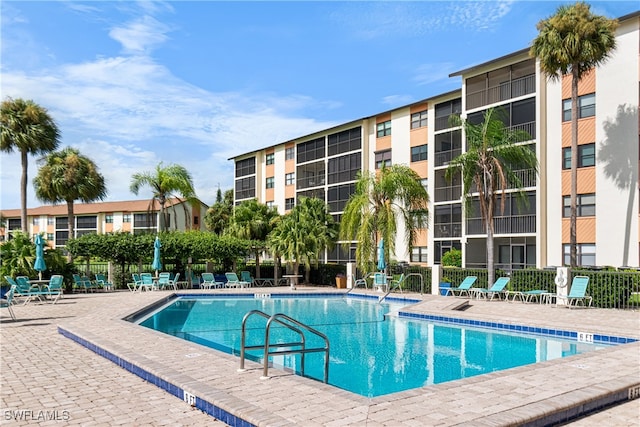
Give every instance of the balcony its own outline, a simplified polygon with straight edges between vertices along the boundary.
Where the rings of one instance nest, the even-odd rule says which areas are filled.
[[[503,101],[532,93],[536,91],[535,82],[535,74],[531,74],[514,80],[501,83],[499,85],[478,91],[467,93],[466,100],[466,109],[468,110]]]
[[[460,185],[451,186],[441,187],[435,188],[435,202],[450,201],[458,201],[461,197],[462,191]]]
[[[507,216],[494,217],[494,234],[508,234],[531,233],[536,233],[536,216],[533,214],[529,215]],[[467,235],[482,234],[486,234],[484,225],[482,219],[479,218],[467,219]]]
[[[451,160],[457,157],[462,153],[462,149],[457,149],[453,150],[445,151],[435,153],[435,166],[443,166],[448,165]]]

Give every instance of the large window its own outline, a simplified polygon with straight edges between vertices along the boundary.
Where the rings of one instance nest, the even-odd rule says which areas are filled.
[[[255,174],[255,157],[237,161],[236,164],[236,177],[238,177]]]
[[[359,152],[348,155],[329,159],[328,164],[328,184],[332,184],[342,182],[355,180],[358,172],[361,170],[361,154]]]
[[[584,95],[578,98],[578,118],[584,118],[588,117],[595,116],[595,112],[596,108],[595,103],[595,93]],[[571,99],[563,100],[563,121],[571,121],[571,110],[572,104]]]
[[[268,153],[270,154],[266,154],[266,165],[270,165],[274,164],[274,161],[275,157],[274,153]]]
[[[289,173],[285,174],[285,185],[294,185],[295,181],[295,173]]]
[[[460,129],[455,131],[436,134],[434,138],[435,142],[434,150],[435,152],[435,166],[439,166],[448,165],[451,160],[462,153],[462,144],[461,133]]]
[[[596,266],[596,244],[577,244],[577,266]],[[563,244],[564,262],[565,265],[570,265],[570,244]]]
[[[297,179],[297,188],[302,189],[312,187],[320,186],[325,184],[325,161],[320,161],[318,162],[302,165],[297,167],[296,175]]]
[[[360,149],[361,147],[361,127],[357,127],[351,129],[332,134],[328,136],[327,144],[328,154],[330,156]]]
[[[325,137],[321,137],[316,139],[302,143],[297,145],[297,162],[302,163],[318,159],[325,157]]]
[[[578,161],[577,168],[595,166],[595,143],[589,143],[591,144],[578,145]],[[571,147],[566,147],[562,149],[563,157],[563,169],[567,170],[571,168]]]
[[[237,179],[235,182],[235,196],[236,200],[242,199],[255,198],[255,177],[246,177],[248,178]]]
[[[577,195],[576,202],[577,202],[576,211],[576,215],[579,217],[591,216],[595,216],[596,197],[594,193],[589,194],[583,194]],[[563,217],[568,218],[570,217],[571,197],[569,196],[563,196]]]
[[[427,126],[427,110],[426,110],[411,114],[411,129],[413,129]]]
[[[275,180],[274,177],[267,177],[266,180],[265,185],[267,189],[275,188],[274,187]]]
[[[446,129],[451,127],[449,124],[449,118],[451,115],[455,115],[459,116],[461,112],[461,98],[459,98],[454,100],[441,103],[435,106],[435,131]]]
[[[378,138],[391,135],[391,122],[389,119],[388,121],[382,122],[377,124],[377,136]]]
[[[387,167],[391,165],[391,150],[386,150],[379,152],[375,153],[375,168],[378,169],[382,168],[383,166]]]
[[[502,121],[508,127],[513,130],[521,131],[527,133],[520,140],[520,142],[528,140],[535,139],[536,135],[535,122],[536,115],[535,98],[531,98],[503,105],[497,108],[493,116]],[[467,119],[469,123],[476,124],[483,122],[484,118],[485,110],[469,114]]]
[[[329,212],[336,212],[343,211],[346,204],[350,197],[355,191],[355,183],[349,184],[329,187],[327,191],[327,202],[329,206]]]
[[[462,231],[461,227],[462,221],[462,215],[461,204],[457,203],[455,204],[451,204],[436,206],[435,208],[434,223],[434,237],[439,238],[456,237],[460,237]]]
[[[427,154],[428,144],[418,146],[414,147],[411,148],[411,162],[414,162],[427,160]]]

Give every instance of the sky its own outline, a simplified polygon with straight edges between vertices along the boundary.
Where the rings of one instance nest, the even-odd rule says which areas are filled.
[[[183,165],[191,173],[198,197],[208,205],[214,204],[218,187],[223,191],[233,188],[233,157],[460,88],[460,77],[448,77],[452,73],[528,47],[537,34],[536,23],[552,15],[562,2],[550,1],[307,1],[142,1],[23,1],[3,0],[0,4],[0,96],[29,99],[46,108],[61,130],[60,148],[72,146],[94,161],[107,181],[108,201],[151,199],[151,189],[143,186],[137,196],[129,191],[132,174],[154,170],[158,163]],[[1,153],[0,158],[0,209],[20,209],[20,153]],[[639,10],[637,1],[591,2],[592,12],[614,18]],[[28,208],[40,206],[31,184],[38,167],[37,157],[29,156]]]

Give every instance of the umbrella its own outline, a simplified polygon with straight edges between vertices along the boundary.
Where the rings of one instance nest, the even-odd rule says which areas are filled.
[[[34,264],[34,269],[39,272],[39,279],[42,280],[42,272],[47,269],[46,264],[44,258],[44,240],[40,234],[38,234],[35,239],[36,251],[36,256]]]
[[[383,271],[386,269],[386,265],[384,249],[384,239],[381,239],[378,246],[378,262],[377,266],[378,270]]]
[[[152,269],[156,270],[156,276],[158,271],[162,269],[161,257],[160,253],[161,243],[159,237],[156,236],[154,244],[154,257],[152,265]]]

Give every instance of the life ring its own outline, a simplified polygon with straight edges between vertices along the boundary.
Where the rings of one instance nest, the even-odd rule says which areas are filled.
[[[567,278],[564,274],[564,273],[563,269],[559,269],[556,276],[555,277],[555,283],[557,287],[562,288],[566,287],[567,285]]]

